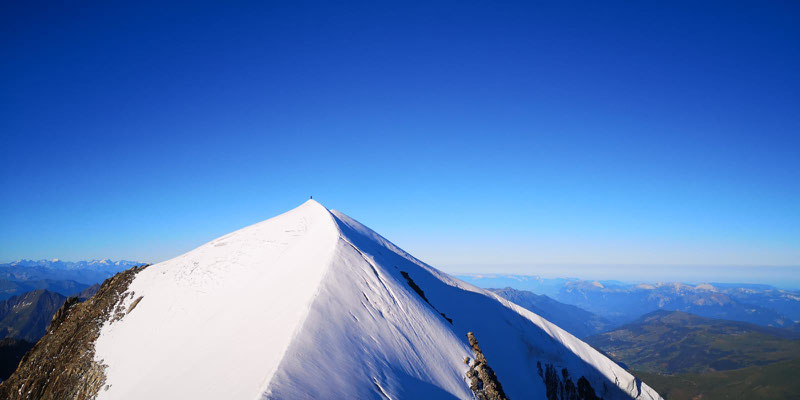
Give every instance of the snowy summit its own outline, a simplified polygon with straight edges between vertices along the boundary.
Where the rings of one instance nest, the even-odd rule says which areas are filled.
[[[552,398],[565,399],[593,398],[590,394],[606,399],[660,399],[658,394],[590,346],[537,315],[486,291],[451,277],[423,263],[352,218],[310,200],[291,211],[224,236],[174,259],[142,269],[136,273],[120,298],[115,314],[97,328],[92,364],[99,367],[101,385],[77,384],[83,390],[96,391],[97,399],[164,398],[217,399],[422,399],[470,399],[488,396],[487,364],[508,399]],[[473,332],[478,345],[471,346],[467,333]],[[50,359],[33,354],[26,362]],[[67,314],[64,325],[77,316]],[[57,328],[42,340],[59,334]],[[75,307],[93,307],[91,301]],[[103,301],[102,290],[95,302]]]

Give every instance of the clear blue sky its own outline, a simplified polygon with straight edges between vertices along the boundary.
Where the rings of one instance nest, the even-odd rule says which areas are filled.
[[[295,207],[311,194],[323,204],[352,215],[422,259],[448,270],[499,270],[537,264],[800,266],[800,4],[796,2],[362,2],[243,2],[222,7],[200,2],[139,2],[64,6],[23,1],[0,5],[0,157],[0,261],[27,258],[83,259],[104,257],[156,261],[175,256],[220,235]]]

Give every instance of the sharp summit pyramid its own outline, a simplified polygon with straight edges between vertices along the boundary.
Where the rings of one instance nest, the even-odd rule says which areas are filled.
[[[537,315],[484,290],[455,279],[423,263],[350,217],[310,200],[291,211],[224,236],[176,258],[142,269],[134,268],[106,281],[96,296],[83,303],[68,302],[55,317],[44,339],[26,356],[17,372],[0,386],[0,397],[15,398],[179,399],[448,399],[497,398],[486,378],[486,362],[509,399],[659,399],[658,394],[593,348]],[[479,344],[471,348],[467,332],[473,332]]]

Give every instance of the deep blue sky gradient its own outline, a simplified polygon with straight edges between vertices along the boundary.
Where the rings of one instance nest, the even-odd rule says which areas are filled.
[[[158,261],[175,256],[220,235],[295,207],[312,194],[328,207],[350,214],[422,259],[450,271],[502,270],[501,265],[547,265],[599,264],[598,273],[613,270],[609,265],[679,265],[800,266],[800,2],[292,2],[216,3],[193,2],[68,3],[5,2],[0,10],[0,188],[0,261],[25,258],[81,259],[103,257]],[[786,278],[770,271],[772,281]]]

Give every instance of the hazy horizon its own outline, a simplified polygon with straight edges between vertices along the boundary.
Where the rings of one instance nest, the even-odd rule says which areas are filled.
[[[545,279],[572,279],[606,281],[616,281],[633,284],[640,283],[679,282],[689,284],[716,283],[739,284],[765,284],[781,289],[800,290],[800,266],[759,266],[725,265],[648,265],[642,264],[632,265],[584,264],[499,264],[495,265],[477,264],[466,265],[436,264],[429,264],[453,276],[516,276],[539,277]],[[124,259],[106,257],[102,258],[65,259],[57,257],[59,261],[71,262],[101,260],[119,261]],[[155,264],[166,260],[153,261],[138,259],[131,259],[127,261]],[[56,258],[23,258],[30,261],[52,260]],[[11,263],[18,260],[1,261],[0,264]],[[656,273],[652,272],[652,268],[658,268]]]
[[[597,265],[542,264],[544,265],[495,266],[491,268],[481,269],[482,266],[441,266],[442,270],[452,275],[495,275],[536,276],[544,279],[573,278],[582,280],[615,281],[633,284],[642,283],[677,282],[695,285],[705,283],[750,284],[761,284],[773,286],[780,289],[800,290],[800,266],[718,266],[704,265],[700,266],[680,265]],[[643,273],[642,268],[670,268],[659,273]]]

